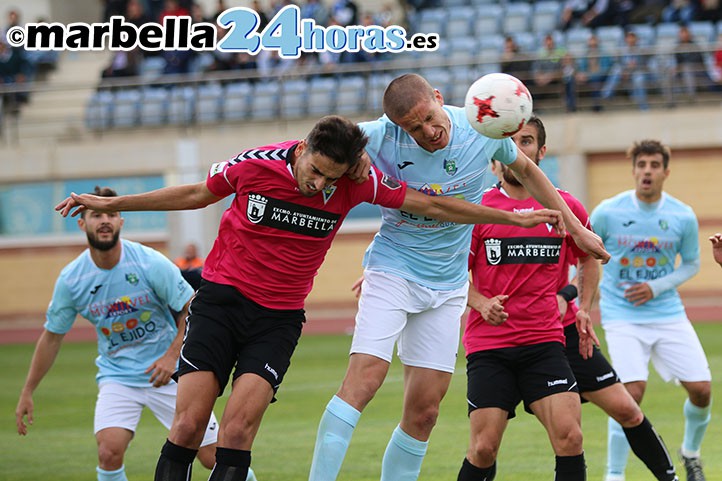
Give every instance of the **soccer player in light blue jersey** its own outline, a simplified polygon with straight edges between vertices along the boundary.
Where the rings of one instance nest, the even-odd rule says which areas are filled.
[[[78,314],[94,324],[98,336],[97,379],[99,393],[95,410],[94,430],[98,446],[97,481],[125,481],[124,455],[133,437],[144,407],[148,407],[163,425],[170,429],[174,414],[177,384],[170,379],[177,365],[188,306],[194,292],[173,262],[154,249],[120,238],[123,221],[120,213],[102,213],[87,209],[78,221],[79,228],[87,235],[88,248],[63,269],[56,282],[52,299],[47,310],[45,328],[38,341],[16,410],[16,422],[19,435],[27,434],[26,415],[28,423],[32,424],[34,411],[33,393],[54,362],[65,334],[70,330]],[[217,420],[211,416],[198,458],[208,469],[214,465],[217,436]],[[95,188],[96,195],[111,197],[116,195],[112,188]],[[180,313],[177,320],[173,318],[170,308]]]
[[[669,173],[670,149],[657,140],[644,140],[633,145],[628,154],[632,161],[635,189],[621,193],[600,203],[591,216],[593,228],[602,238],[613,259],[604,268],[600,303],[602,322],[612,363],[620,378],[639,404],[645,393],[650,358],[662,379],[679,381],[689,395],[684,405],[685,430],[680,455],[686,468],[688,481],[705,481],[700,458],[701,444],[711,416],[711,375],[708,362],[700,342],[685,312],[676,288],[699,271],[698,221],[691,208],[662,190]],[[607,481],[623,481],[629,447],[621,426],[609,419]],[[679,266],[675,267],[678,254],[681,259]]]
[[[399,210],[382,208],[382,226],[364,255],[364,278],[347,372],[340,388],[327,405],[319,426],[310,473],[309,481],[331,481],[337,478],[353,432],[363,410],[384,382],[396,344],[399,358],[404,366],[404,403],[401,421],[392,434],[382,461],[381,481],[413,481],[418,478],[430,435],[437,418],[440,403],[448,388],[454,369],[459,345],[460,319],[466,307],[468,287],[468,255],[473,227],[444,222]],[[537,165],[517,149],[511,139],[495,140],[480,136],[468,122],[463,108],[444,106],[442,94],[419,75],[409,74],[394,79],[384,92],[383,107],[386,115],[375,121],[359,124],[369,138],[366,150],[374,165],[384,172],[408,183],[409,187],[433,196],[454,196],[478,204],[488,183],[485,172],[492,157],[507,165],[536,198],[547,207],[561,211],[567,228],[581,248],[604,260],[608,257],[598,237],[581,224]]]

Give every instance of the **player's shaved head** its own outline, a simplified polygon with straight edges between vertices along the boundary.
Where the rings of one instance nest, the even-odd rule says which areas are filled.
[[[391,82],[386,88],[383,99],[383,109],[385,114],[393,121],[407,115],[410,110],[420,102],[429,100],[434,101],[435,99],[433,87],[422,76],[415,74],[404,74]]]

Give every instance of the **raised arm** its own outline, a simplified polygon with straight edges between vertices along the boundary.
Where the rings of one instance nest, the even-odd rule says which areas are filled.
[[[600,276],[598,260],[590,256],[579,259],[577,266],[577,273],[576,280],[578,284],[579,302],[579,310],[576,316],[576,326],[580,336],[580,353],[584,359],[591,357],[594,344],[599,346],[599,341],[594,329],[590,315],[598,286]]]
[[[409,188],[400,210],[423,215],[437,220],[462,224],[502,224],[526,227],[532,227],[542,223],[547,223],[554,226],[560,234],[564,232],[564,225],[561,215],[558,211],[546,209],[521,213],[517,213],[496,209],[447,196],[430,196]]]
[[[519,180],[535,199],[548,208],[560,211],[566,226],[579,248],[605,263],[610,259],[610,255],[605,249],[601,238],[583,226],[577,217],[573,214],[556,189],[539,167],[523,153],[519,151],[517,159],[509,166]]]
[[[25,383],[21,391],[15,413],[18,434],[23,435],[27,435],[27,426],[24,419],[26,415],[28,424],[33,424],[33,418],[34,406],[32,396],[35,390],[54,363],[61,346],[65,334],[57,334],[44,330],[37,343],[35,349]]]
[[[129,211],[155,211],[188,210],[203,208],[222,199],[211,192],[204,181],[193,184],[187,184],[176,186],[171,186],[143,193],[110,197],[101,197],[90,194],[79,194],[73,193],[54,208],[65,218],[68,214],[74,217],[84,210],[89,209],[100,212]]]

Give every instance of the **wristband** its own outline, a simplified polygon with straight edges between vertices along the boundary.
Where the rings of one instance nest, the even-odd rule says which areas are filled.
[[[577,298],[578,294],[577,287],[572,284],[569,284],[563,288],[556,293],[563,298],[568,302],[569,302]]]

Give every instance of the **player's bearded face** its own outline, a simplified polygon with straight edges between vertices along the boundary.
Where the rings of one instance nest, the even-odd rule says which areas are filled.
[[[334,161],[330,158],[316,152],[311,152],[309,149],[296,147],[298,155],[293,163],[293,172],[297,182],[299,191],[303,195],[309,197],[315,195],[334,183],[345,174],[349,166],[346,164],[340,164]]]
[[[84,219],[86,236],[89,244],[92,248],[102,251],[108,251],[115,247],[118,243],[122,224],[122,219],[119,213],[112,213],[102,214],[89,210]]]

